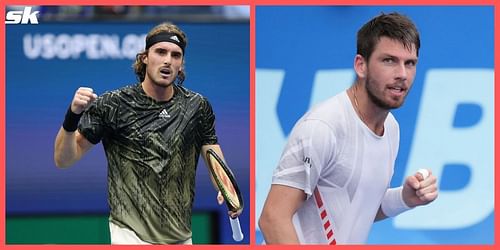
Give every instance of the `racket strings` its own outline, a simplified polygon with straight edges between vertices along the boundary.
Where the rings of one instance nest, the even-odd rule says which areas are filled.
[[[239,197],[237,189],[234,185],[229,175],[229,173],[225,172],[230,170],[224,168],[223,163],[219,162],[221,161],[213,151],[211,153],[210,150],[207,154],[209,160],[209,164],[215,180],[222,194],[226,201],[232,208],[237,209],[241,207],[240,197]]]

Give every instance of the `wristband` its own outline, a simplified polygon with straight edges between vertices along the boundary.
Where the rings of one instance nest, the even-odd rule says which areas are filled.
[[[71,110],[71,106],[70,106],[65,116],[65,118],[63,124],[63,128],[68,132],[73,132],[77,130],[78,124],[80,119],[83,114],[83,112],[80,114],[76,114]]]
[[[385,215],[389,217],[393,217],[412,208],[408,207],[406,203],[404,201],[402,195],[402,191],[403,187],[402,186],[400,187],[387,189],[382,201],[381,206],[382,211]]]

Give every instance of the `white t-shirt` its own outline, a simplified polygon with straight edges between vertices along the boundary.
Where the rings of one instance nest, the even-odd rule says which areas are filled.
[[[299,120],[293,129],[279,163],[273,175],[273,184],[280,184],[304,190],[308,198],[295,214],[293,218],[293,222],[301,244],[358,244],[365,243],[384,195],[390,184],[399,145],[399,125],[390,112],[387,117],[384,124],[384,136],[379,136],[372,132],[359,118],[346,92],[343,92],[314,107]]]

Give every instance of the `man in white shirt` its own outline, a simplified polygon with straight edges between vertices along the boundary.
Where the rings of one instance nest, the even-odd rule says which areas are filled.
[[[259,226],[267,244],[360,244],[365,242],[374,221],[394,216],[417,206],[425,205],[436,199],[438,194],[436,179],[428,169],[424,169],[406,178],[403,186],[389,189],[399,145],[399,125],[390,111],[401,106],[412,85],[416,72],[420,43],[419,34],[413,22],[406,17],[397,13],[379,15],[368,22],[358,31],[357,44],[357,54],[354,59],[354,67],[357,77],[356,82],[348,89],[311,109],[294,126],[278,166],[274,172],[272,185],[259,220]]]

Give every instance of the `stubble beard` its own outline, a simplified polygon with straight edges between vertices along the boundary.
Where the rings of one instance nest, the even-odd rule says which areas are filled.
[[[406,95],[402,97],[402,100],[393,104],[390,103],[385,101],[381,98],[376,95],[376,91],[374,87],[376,84],[369,74],[368,73],[365,83],[365,88],[368,96],[371,102],[381,109],[388,110],[396,109],[397,108],[401,107],[404,102]]]
[[[173,84],[177,78],[177,76],[175,77],[173,81],[166,83],[163,81],[156,81],[147,71],[146,73],[147,75],[153,85],[157,87],[164,88],[168,88],[173,85]]]

